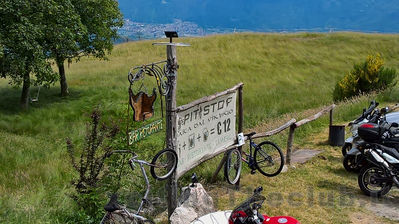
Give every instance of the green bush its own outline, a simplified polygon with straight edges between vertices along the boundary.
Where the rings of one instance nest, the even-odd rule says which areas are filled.
[[[369,55],[364,63],[355,64],[353,68],[349,73],[345,75],[343,79],[339,81],[336,85],[333,93],[333,97],[334,101],[338,101],[355,96],[360,94],[367,93],[377,90],[382,90],[386,89],[395,85],[396,71],[394,68],[385,68],[383,59],[381,57],[379,53],[375,55]]]
[[[101,113],[97,108],[90,115],[91,120],[87,127],[85,139],[85,143],[83,147],[75,147],[71,140],[67,138],[67,148],[69,155],[71,164],[76,173],[76,178],[72,181],[75,191],[71,196],[79,207],[79,218],[82,223],[95,223],[102,218],[102,208],[105,203],[104,193],[107,189],[107,185],[111,183],[110,176],[106,171],[110,169],[107,165],[106,160],[113,149],[112,143],[119,132],[119,127],[113,122],[112,126],[104,123],[100,123]],[[75,161],[77,157],[79,161]]]

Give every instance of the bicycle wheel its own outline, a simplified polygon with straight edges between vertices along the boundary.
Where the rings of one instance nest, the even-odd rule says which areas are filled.
[[[228,183],[233,185],[236,184],[239,179],[242,166],[242,159],[241,154],[238,148],[234,148],[227,153],[227,156],[226,161],[224,165],[224,171],[225,179],[226,177]]]
[[[168,149],[164,149],[157,153],[154,157],[151,163],[151,167],[150,170],[151,174],[155,179],[160,180],[164,180],[171,176],[172,174],[176,169],[178,161],[177,155],[175,151]]]
[[[275,176],[279,174],[283,168],[284,164],[284,158],[283,154],[281,150],[277,145],[272,142],[266,141],[264,141],[257,146],[254,153],[255,163],[256,168],[260,171],[259,172],[266,176],[270,177]]]

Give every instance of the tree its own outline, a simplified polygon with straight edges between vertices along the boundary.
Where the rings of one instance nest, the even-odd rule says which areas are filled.
[[[44,33],[42,32],[44,25],[42,22],[47,2],[36,0],[31,1],[17,0],[4,0],[0,5],[0,77],[5,78],[10,78],[10,84],[15,85],[23,85],[20,102],[22,108],[27,109],[29,105],[29,94],[31,83],[31,75],[35,75],[34,85],[48,85],[56,81],[56,75],[53,71],[50,63],[47,59],[46,51],[43,47],[44,43]]]
[[[113,42],[118,36],[117,29],[123,25],[123,17],[118,7],[118,2],[114,0],[53,0],[63,5],[63,9],[55,12],[48,21],[51,21],[48,30],[49,35],[47,41],[50,46],[51,55],[55,60],[59,70],[61,90],[61,95],[65,96],[69,94],[66,78],[64,64],[66,60],[70,61],[74,58],[78,60],[81,56],[92,56],[104,59],[108,53],[113,49]]]
[[[79,56],[81,52],[79,42],[80,44],[82,38],[87,35],[87,28],[81,23],[80,17],[71,1],[69,0],[49,0],[50,4],[48,5],[47,12],[44,16],[44,21],[46,24],[44,31],[46,39],[45,43],[45,47],[48,51],[48,55],[56,62],[59,72],[61,91],[61,95],[64,96],[68,95],[68,88],[65,75],[64,61]]]

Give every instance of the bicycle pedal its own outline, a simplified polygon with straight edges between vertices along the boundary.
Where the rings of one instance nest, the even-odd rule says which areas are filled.
[[[256,170],[251,170],[251,173],[252,175],[256,173]]]

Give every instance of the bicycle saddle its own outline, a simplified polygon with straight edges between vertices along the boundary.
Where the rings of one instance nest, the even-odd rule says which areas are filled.
[[[256,134],[256,132],[252,132],[250,133],[244,134],[244,136],[252,137],[252,136]]]
[[[112,194],[110,200],[104,207],[104,209],[108,212],[113,212],[117,210],[121,210],[121,206],[118,204],[117,197],[118,197],[117,194]]]

